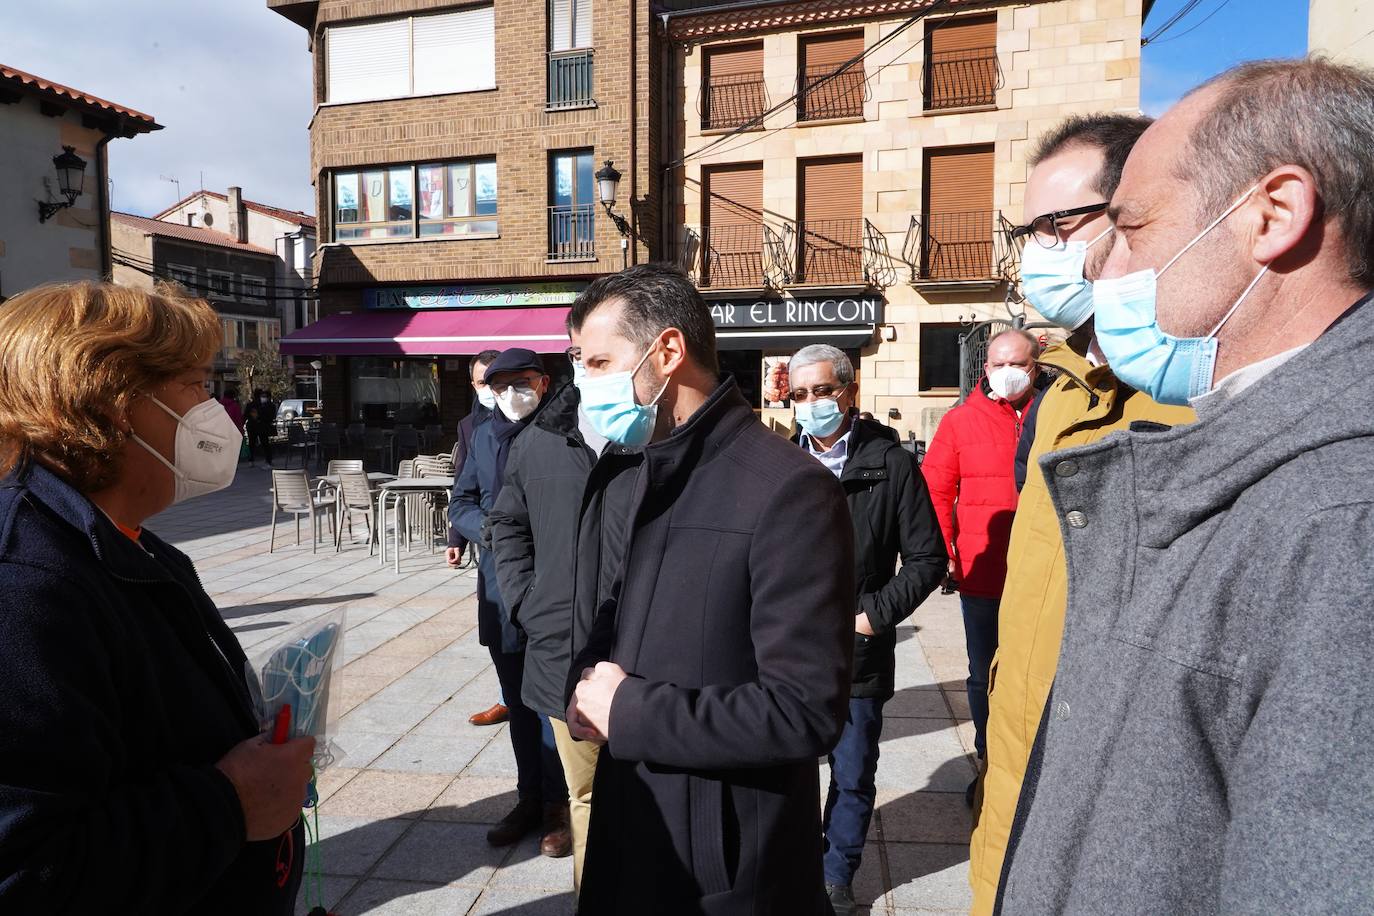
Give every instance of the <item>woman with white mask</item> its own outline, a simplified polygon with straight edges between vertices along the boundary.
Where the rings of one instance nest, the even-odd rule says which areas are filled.
[[[237,465],[241,434],[207,389],[213,361],[223,343],[219,317],[208,303],[108,284],[84,283],[43,287],[14,296],[0,311],[0,585],[0,668],[9,676],[0,710],[0,781],[10,816],[0,837],[0,912],[166,912],[290,914],[301,877],[301,804],[311,772],[312,738],[269,744],[262,734],[246,688],[244,652],[200,584],[191,560],[143,527],[146,521],[173,504],[229,486]]]

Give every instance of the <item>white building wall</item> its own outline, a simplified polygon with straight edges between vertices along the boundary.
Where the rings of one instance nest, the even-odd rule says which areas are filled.
[[[38,101],[27,96],[14,104],[0,105],[0,296],[11,296],[23,290],[47,282],[99,278],[96,145],[102,133],[81,127],[81,115],[71,112],[55,118],[41,114]],[[87,161],[83,193],[73,205],[40,224],[37,201],[62,201],[53,160],[66,144],[74,147],[76,154]]]

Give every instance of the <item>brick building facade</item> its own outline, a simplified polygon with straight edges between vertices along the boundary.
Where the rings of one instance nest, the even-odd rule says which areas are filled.
[[[463,5],[449,0],[268,0],[268,7],[306,28],[314,57],[315,113],[311,123],[311,176],[317,192],[320,245],[315,264],[322,321],[284,341],[283,352],[324,360],[325,418],[381,424],[407,419],[406,398],[436,399],[447,430],[468,412],[467,356],[490,346],[525,345],[552,355],[566,349],[561,322],[576,292],[592,277],[653,258],[658,250],[657,131],[649,114],[655,38],[648,0],[530,0]],[[608,159],[623,176],[614,210],[632,224],[625,240],[597,201],[592,175]],[[548,360],[559,376],[568,374],[565,358]]]

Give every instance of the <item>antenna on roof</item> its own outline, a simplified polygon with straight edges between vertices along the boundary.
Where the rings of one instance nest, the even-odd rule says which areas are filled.
[[[182,201],[182,196],[180,190],[179,180],[174,177],[170,177],[163,175],[159,175],[159,179],[165,181],[173,183],[176,186],[177,202]]]

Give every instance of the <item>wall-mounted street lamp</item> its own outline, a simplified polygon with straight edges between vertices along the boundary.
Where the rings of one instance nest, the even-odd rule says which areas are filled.
[[[621,173],[614,168],[612,160],[607,159],[603,168],[597,171],[594,176],[597,182],[600,202],[622,236],[629,237],[631,230],[629,222],[623,217],[613,212],[613,207],[616,200]]]
[[[74,147],[64,145],[62,153],[52,159],[58,175],[59,188],[66,202],[48,202],[38,201],[40,219],[40,223],[45,222],[60,210],[71,207],[82,192],[86,161],[75,154]]]

